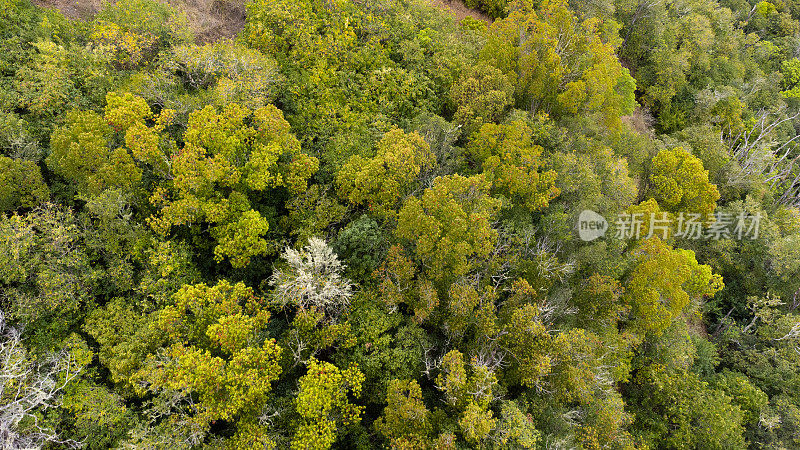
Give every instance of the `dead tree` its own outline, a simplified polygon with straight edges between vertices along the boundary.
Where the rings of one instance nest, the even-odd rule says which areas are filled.
[[[48,355],[38,360],[34,359],[21,343],[21,330],[10,326],[5,321],[4,314],[0,310],[0,447],[7,450],[38,449],[48,444],[59,444],[68,448],[80,448],[82,443],[69,439],[60,439],[56,431],[42,424],[37,413],[59,406],[63,390],[79,373],[80,369],[66,350]]]

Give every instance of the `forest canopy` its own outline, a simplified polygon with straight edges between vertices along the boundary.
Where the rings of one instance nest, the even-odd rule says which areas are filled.
[[[201,18],[181,1],[117,0],[79,17],[23,0],[0,0],[0,446],[4,449],[336,449],[799,448],[800,440],[800,7],[791,0],[466,0],[471,15],[458,20],[445,3],[413,0],[218,0],[215,7],[242,16],[238,33],[220,36],[197,32]]]

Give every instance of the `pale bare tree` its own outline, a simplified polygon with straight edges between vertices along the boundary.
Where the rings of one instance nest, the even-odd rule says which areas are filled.
[[[36,360],[23,345],[21,339],[21,330],[6,323],[4,314],[0,310],[0,447],[7,450],[38,449],[49,443],[59,444],[71,448],[81,448],[82,443],[71,439],[61,439],[56,431],[42,424],[37,413],[59,406],[64,388],[79,374],[80,366],[76,364],[69,352],[65,350],[53,353]]]
[[[800,117],[800,110],[790,114],[783,107],[775,111],[759,111],[753,124],[749,129],[745,128],[737,134],[729,136],[727,140],[731,153],[739,164],[740,170],[731,176],[731,184],[736,184],[754,175],[762,177],[778,194],[777,203],[793,206],[800,206],[800,153],[798,153],[798,142],[800,135],[797,131],[790,133],[790,137],[778,140],[774,133],[781,127],[786,127]]]
[[[270,284],[275,287],[274,294],[275,301],[281,306],[294,305],[301,309],[319,308],[333,318],[346,310],[353,293],[353,285],[351,281],[343,277],[342,273],[345,267],[339,260],[337,256],[324,240],[315,237],[309,239],[308,244],[299,251],[287,247],[282,256],[288,265],[288,269],[277,268],[270,279]]]

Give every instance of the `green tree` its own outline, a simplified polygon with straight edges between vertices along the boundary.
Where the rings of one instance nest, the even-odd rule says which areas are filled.
[[[460,277],[477,267],[479,261],[489,256],[497,239],[497,231],[492,228],[492,222],[500,207],[500,201],[489,196],[490,184],[483,175],[468,177],[454,175],[435,179],[432,187],[426,189],[420,198],[412,197],[406,200],[398,215],[398,224],[394,234],[415,244],[416,257],[429,268],[427,272],[432,279],[436,281]]]
[[[49,190],[42,177],[40,169],[33,161],[17,160],[0,155],[0,211],[9,211],[19,207],[28,208],[34,207],[49,199]]]
[[[417,187],[419,177],[422,171],[431,169],[435,161],[427,143],[416,133],[406,133],[399,129],[393,129],[385,134],[378,144],[375,157],[367,159],[358,155],[352,156],[337,174],[337,183],[341,196],[347,199],[351,204],[360,205],[366,204],[370,210],[379,216],[390,217],[395,213],[398,202],[410,194]]]
[[[376,270],[382,258],[381,249],[385,244],[385,237],[377,222],[365,215],[350,222],[338,235],[333,247],[346,264],[346,273],[357,278],[366,278]]]
[[[364,407],[351,403],[349,396],[360,397],[364,376],[355,365],[342,371],[330,363],[313,360],[309,362],[307,374],[299,379],[299,390],[295,402],[296,410],[300,418],[296,432],[291,443],[291,449],[300,449],[311,448],[326,449],[331,447],[335,441],[338,427],[358,423]]]
[[[709,218],[716,208],[716,202],[720,197],[717,187],[709,182],[709,172],[704,169],[701,161],[681,147],[677,147],[671,150],[663,149],[653,159],[650,178],[652,185],[651,193],[661,206],[667,210],[676,213],[681,212],[701,214],[705,218]]]
[[[76,218],[69,209],[47,203],[22,216],[16,214],[0,218],[0,298],[9,319],[26,325],[30,345],[49,349],[56,346],[69,335],[70,329],[90,307],[93,294],[97,288],[98,271],[92,265],[83,242],[84,234]]]
[[[559,0],[552,1],[546,0],[535,11],[523,3],[516,3],[507,17],[493,22],[487,42],[481,53],[481,59],[498,68],[514,82],[516,105],[533,113],[541,111],[560,118],[577,113],[598,113],[611,125],[618,124],[620,116],[630,113],[636,104],[634,97],[635,81],[617,59],[613,45],[603,40],[598,29],[599,21],[596,17],[580,20],[569,9],[566,2]]]
[[[126,407],[124,398],[102,385],[98,385],[84,378],[67,385],[62,400],[61,408],[64,412],[63,422],[74,428],[75,440],[83,442],[86,448],[97,450],[110,447],[122,440],[128,428],[135,420],[131,410]]]
[[[732,403],[732,399],[722,391],[714,389],[692,372],[668,370],[657,364],[652,364],[637,374],[634,381],[637,385],[634,400],[636,405],[636,421],[633,426],[634,431],[645,443],[662,444],[677,448],[693,447],[699,445],[712,449],[737,448],[746,448],[742,424],[743,414],[738,405]]]
[[[467,152],[480,163],[487,181],[492,183],[492,193],[504,196],[516,204],[521,205],[532,211],[536,211],[546,208],[549,202],[559,194],[559,190],[555,187],[556,173],[551,170],[541,170],[544,163],[541,157],[543,148],[533,143],[531,138],[532,130],[520,120],[500,125],[492,124],[484,124],[477,133],[473,135],[467,148]]]
[[[152,324],[157,317],[137,311],[130,301],[120,298],[115,298],[104,306],[95,310],[84,319],[83,329],[93,337],[99,345],[98,358],[100,362],[110,373],[109,380],[119,387],[120,391],[130,395],[135,391],[135,380],[134,376],[141,368],[148,354],[154,352],[163,341],[158,332]]]

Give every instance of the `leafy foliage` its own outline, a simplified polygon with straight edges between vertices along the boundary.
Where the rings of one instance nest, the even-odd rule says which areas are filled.
[[[456,22],[446,7],[416,0],[255,0],[242,5],[208,2],[244,26],[239,35],[213,40],[212,22],[171,1],[125,0],[104,4],[90,20],[73,19],[25,0],[0,0],[0,394],[0,448],[193,449],[360,448],[437,449],[478,448],[795,448],[800,446],[800,203],[798,3],[694,0],[683,2],[467,0],[465,5],[487,13]]]

